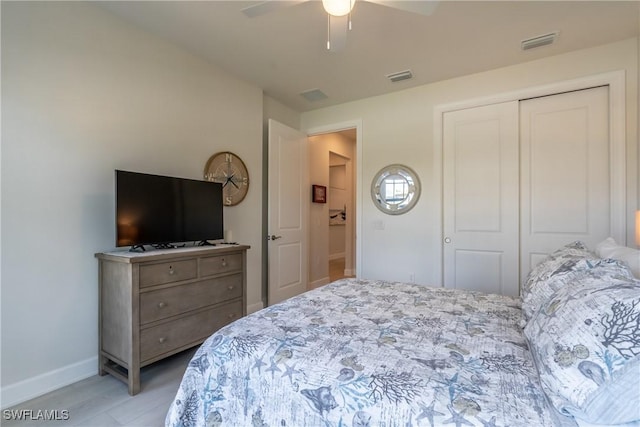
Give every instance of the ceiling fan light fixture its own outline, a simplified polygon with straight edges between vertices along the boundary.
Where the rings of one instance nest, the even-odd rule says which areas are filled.
[[[333,16],[345,16],[351,12],[355,3],[355,0],[322,0],[323,7],[327,13]]]

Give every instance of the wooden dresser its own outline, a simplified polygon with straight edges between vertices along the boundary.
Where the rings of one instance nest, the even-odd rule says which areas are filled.
[[[99,375],[109,373],[128,384],[129,394],[134,395],[140,391],[140,368],[203,342],[209,336],[221,327],[246,314],[246,252],[249,246],[237,245],[221,245],[212,247],[196,247],[138,252],[119,251],[95,254],[99,261]]]

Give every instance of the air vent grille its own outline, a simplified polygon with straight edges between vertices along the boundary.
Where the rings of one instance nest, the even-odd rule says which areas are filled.
[[[521,41],[521,46],[522,50],[527,50],[547,45],[554,43],[558,35],[558,32],[553,32],[551,33],[535,37],[525,40]]]
[[[409,70],[399,72],[390,74],[386,76],[393,83],[405,80],[411,79],[413,76],[412,72]]]
[[[324,92],[323,92],[319,89],[311,89],[300,93],[300,95],[310,102],[314,102],[329,98],[328,97]]]

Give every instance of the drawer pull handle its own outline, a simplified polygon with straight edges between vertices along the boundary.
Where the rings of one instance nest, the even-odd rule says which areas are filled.
[[[166,307],[166,303],[165,302],[161,302],[157,304],[158,308],[162,308]]]
[[[164,337],[160,337],[162,338],[159,338],[158,342],[161,344],[165,343],[166,342],[166,338]]]
[[[230,291],[234,289],[234,287],[235,286],[231,285],[229,286],[228,287],[229,292]]]
[[[226,261],[226,260],[223,259],[222,262],[222,266],[225,267],[228,265]]]
[[[175,270],[174,272],[173,268],[170,267],[169,271],[169,275],[173,275],[175,274]]]

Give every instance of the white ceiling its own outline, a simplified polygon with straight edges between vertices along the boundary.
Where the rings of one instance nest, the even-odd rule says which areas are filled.
[[[101,6],[141,27],[202,57],[244,80],[261,87],[265,93],[293,109],[302,112],[473,73],[638,36],[640,19],[640,1],[440,1],[431,17],[410,13],[358,0],[352,13],[353,30],[348,33],[346,48],[336,53],[326,51],[327,17],[319,0],[279,9],[272,13],[252,18],[247,17],[241,10],[259,1],[179,1],[102,1]],[[521,40],[547,33],[559,30],[559,37],[555,44],[528,51],[520,50]],[[414,79],[396,83],[389,82],[385,75],[407,69],[413,71]],[[310,103],[299,94],[310,89],[321,89],[329,98]]]

